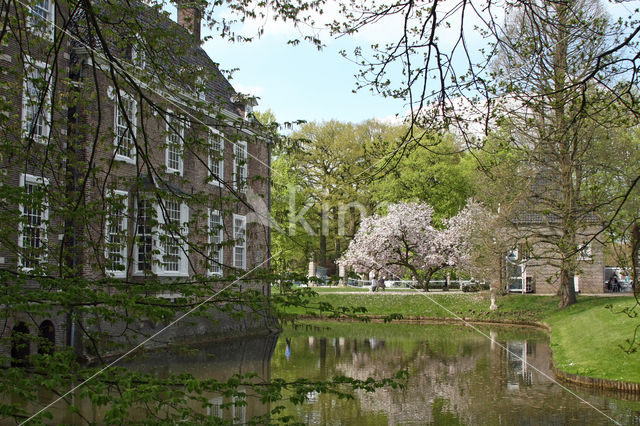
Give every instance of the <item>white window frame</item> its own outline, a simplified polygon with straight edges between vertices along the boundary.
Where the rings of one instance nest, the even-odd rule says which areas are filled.
[[[202,101],[206,101],[206,88],[204,79],[200,76],[196,76],[196,88],[195,92],[196,98]]]
[[[235,214],[233,216],[233,236],[234,240],[233,259],[233,266],[239,269],[246,270],[247,258],[247,247],[246,216]],[[242,256],[242,260],[239,265],[237,261],[237,256],[238,250],[241,250]],[[242,223],[241,227],[238,227],[238,220]],[[239,232],[242,231],[242,234]]]
[[[23,138],[27,139],[31,135],[32,128],[34,129],[33,140],[38,143],[46,144],[50,136],[51,122],[52,91],[50,85],[49,78],[50,78],[48,65],[44,62],[33,59],[27,56],[24,63],[23,89],[22,104],[22,122]],[[38,80],[48,81],[47,85],[43,88],[45,92],[44,99],[41,99],[43,94],[41,90],[33,87],[34,80]],[[38,119],[37,121],[42,120],[42,130],[39,134],[35,134],[35,130],[39,125],[34,126],[34,121],[32,116],[36,115]],[[33,88],[36,95],[37,99],[32,99],[30,88]],[[34,83],[39,85],[42,81],[39,81]]]
[[[105,271],[108,276],[119,278],[124,278],[127,274],[127,257],[128,218],[128,208],[129,194],[127,191],[113,190],[108,192],[106,196],[107,200],[106,210],[107,214],[105,222]],[[115,234],[111,232],[112,210],[113,206],[110,204],[121,201],[112,201],[113,197],[121,198],[122,205],[122,209],[119,213],[119,232]],[[120,269],[109,269],[110,266],[116,263],[110,257],[112,253],[115,253],[110,246],[111,242],[111,237],[115,235],[123,240],[119,243],[120,247],[119,254],[120,260],[117,264],[123,267]]]
[[[146,52],[143,48],[140,48],[140,46],[144,46],[144,41],[140,35],[136,33],[135,42],[131,48],[131,60],[132,64],[136,69],[143,70],[146,68],[147,60],[146,62],[147,57]]]
[[[39,264],[43,264],[47,262],[47,251],[46,247],[48,240],[48,231],[49,207],[48,202],[45,197],[40,214],[40,223],[38,227],[42,232],[39,238],[40,246],[45,248],[38,261]],[[27,272],[36,269],[33,267],[26,267],[23,263],[24,260],[22,254],[25,247],[23,242],[24,238],[23,232],[24,230],[23,218],[25,214],[25,206],[21,203],[19,207],[21,219],[19,223],[18,236],[18,245],[20,248],[18,259],[18,265],[21,270]],[[26,174],[21,174],[19,183],[22,188],[29,184],[46,187],[49,183],[48,179],[43,177]]]
[[[184,139],[186,124],[186,120],[182,117],[174,115],[171,110],[167,110],[166,119],[166,130],[167,134],[166,138],[165,161],[167,172],[176,174],[183,175],[183,164]],[[176,154],[178,158],[177,163],[177,168],[171,166],[170,164],[172,151]],[[178,151],[173,151],[177,146]]]
[[[28,27],[35,33],[49,40],[53,40],[55,27],[55,0],[44,0],[48,3],[48,7],[42,7],[43,0],[36,0],[30,8],[30,15],[28,21]],[[42,23],[46,21],[46,25]]]
[[[242,389],[238,389],[238,393],[242,394],[242,396],[236,395],[232,396],[232,423],[234,424],[245,425],[246,423],[247,398],[246,391]],[[240,405],[236,403],[240,401],[244,401],[244,404]]]
[[[206,412],[208,417],[221,418],[223,417],[223,411],[221,406],[223,405],[223,397],[217,397],[209,399],[209,404],[210,404],[207,408]]]
[[[224,181],[224,156],[225,140],[222,133],[215,129],[211,128],[210,127],[208,137],[208,150],[209,148],[208,157],[209,181],[210,184],[218,186],[222,186]],[[213,145],[216,138],[219,142],[219,150],[215,151],[219,154],[215,156],[219,159],[213,161],[212,157]],[[214,168],[218,168],[218,177],[214,172]]]
[[[224,221],[223,217],[218,210],[208,209],[208,241],[210,249],[209,251],[208,274],[210,276],[223,276],[223,271],[222,267],[224,256],[224,249],[222,245],[224,238]],[[218,217],[217,223],[214,222],[214,217]],[[214,244],[219,246],[214,248]]]
[[[581,244],[581,246],[584,245],[582,249],[578,251],[577,256],[577,260],[582,261],[589,261],[593,260],[592,247],[591,242],[590,242],[585,245]]]
[[[154,250],[157,244],[156,239],[157,230],[154,225],[156,210],[154,201],[149,196],[141,195],[136,198],[135,203],[135,222],[134,227],[135,241],[133,249],[133,275],[142,275],[150,273],[155,273],[157,266],[154,260]],[[139,249],[141,249],[141,238],[149,238],[148,242],[142,244],[149,247],[148,260],[150,265],[150,269],[140,269],[139,266],[141,262]],[[143,200],[147,205],[148,212],[144,219],[151,223],[140,224],[140,204]],[[148,228],[148,232],[140,232],[141,226],[144,226],[144,230]]]
[[[156,266],[156,274],[160,276],[177,276],[184,277],[188,276],[188,263],[186,242],[188,235],[189,209],[187,205],[179,200],[162,200],[162,205],[156,203],[157,214],[159,229],[157,233],[157,245],[159,253],[159,262],[155,262]],[[179,219],[179,234],[177,235],[166,228],[169,203],[178,203]],[[178,266],[177,270],[166,270],[167,264],[165,260],[167,243],[178,247]]]
[[[113,92],[113,88],[109,88],[110,96],[113,100],[114,110],[114,128],[113,126],[115,152],[114,153],[114,160],[121,161],[132,164],[136,164],[136,156],[137,154],[135,141],[137,133],[137,102],[133,96],[122,90],[119,91],[119,96]],[[123,155],[119,151],[120,144],[119,141],[119,131],[121,128],[123,132],[131,133],[127,139],[130,139],[130,156]],[[129,117],[129,122],[132,126],[130,129],[125,121],[124,125],[118,123],[122,113],[121,100],[131,102],[131,113],[132,117]]]
[[[248,185],[248,149],[246,141],[239,141],[234,144],[234,157],[233,180],[234,189],[240,192],[246,192]],[[241,177],[237,177],[239,173]]]

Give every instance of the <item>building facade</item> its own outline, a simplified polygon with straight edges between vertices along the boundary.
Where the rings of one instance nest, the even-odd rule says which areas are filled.
[[[216,329],[238,333],[269,326],[263,311],[254,320],[231,318],[230,312],[258,309],[227,306],[232,297],[226,296],[224,304],[208,298],[226,289],[250,290],[267,297],[270,287],[252,278],[252,270],[268,268],[270,255],[269,212],[270,140],[251,112],[256,101],[237,93],[202,47],[200,37],[200,9],[178,5],[178,22],[172,22],[165,13],[144,3],[119,4],[97,3],[90,9],[70,9],[66,3],[43,0],[9,10],[11,30],[3,37],[0,49],[0,86],[3,141],[0,150],[3,219],[0,231],[0,276],[15,295],[24,295],[4,310],[4,336],[15,360],[38,350],[24,334],[43,336],[57,345],[67,344],[82,349],[90,333],[103,339],[131,334],[125,341],[137,342],[169,321],[168,312],[181,313],[200,303],[217,312],[211,321],[196,320],[189,331],[172,333],[175,340],[185,335],[195,338]],[[140,316],[137,330],[126,316],[133,310]],[[155,310],[146,309],[157,300]]]
[[[520,235],[515,246],[505,254],[501,275],[503,284],[506,290],[512,293],[523,293],[556,294],[560,286],[560,267],[562,260],[552,237],[557,231],[554,227],[544,223],[549,218],[538,214],[519,215],[514,222],[516,233]],[[579,233],[576,239],[576,247],[579,249],[574,258],[575,266],[573,279],[575,292],[586,294],[599,294],[605,292],[604,268],[604,246],[596,237],[598,227],[592,223],[585,230]]]

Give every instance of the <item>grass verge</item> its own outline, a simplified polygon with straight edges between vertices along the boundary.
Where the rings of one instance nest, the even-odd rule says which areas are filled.
[[[635,329],[640,323],[639,318],[632,318],[621,312],[623,308],[633,306],[634,298],[596,298],[584,300],[563,310],[557,310],[551,313],[545,318],[545,322],[551,326],[551,344],[553,352],[554,365],[559,369],[570,373],[613,380],[620,380],[640,383],[640,352],[628,354],[622,349],[628,347],[626,341],[633,337]]]

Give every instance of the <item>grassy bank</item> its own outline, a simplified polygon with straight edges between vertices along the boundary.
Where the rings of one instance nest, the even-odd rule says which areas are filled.
[[[363,292],[355,294],[324,290],[320,292],[314,304],[321,303],[327,303],[336,306],[356,306],[366,308],[367,315],[376,316],[387,316],[393,314],[400,314],[407,318],[427,319],[432,318],[450,318],[491,319],[517,321],[539,321],[546,315],[556,310],[558,301],[553,297],[530,295],[526,296],[515,295],[498,299],[499,310],[495,311],[489,311],[490,300],[487,292],[475,293],[448,292],[418,292],[409,290],[398,294],[394,292],[377,293]],[[299,308],[290,310],[291,313],[300,314],[312,313]]]
[[[548,324],[551,328],[551,342],[556,367],[566,372],[614,380],[640,382],[640,351],[632,354],[626,354],[621,347],[625,345],[627,339],[632,338],[636,326],[640,324],[640,318],[631,318],[620,312],[624,307],[633,306],[633,297],[580,297],[578,304],[559,311],[557,297],[529,295],[512,295],[498,298],[498,311],[489,311],[489,293],[451,293],[375,294],[366,292],[347,294],[341,292],[323,291],[317,297],[318,301],[336,306],[351,306],[364,307],[370,316],[386,316],[399,313],[405,318],[425,319],[444,318],[465,318],[471,320],[491,320],[517,322],[539,322]],[[305,310],[297,309],[291,313],[306,314]]]
[[[545,322],[551,326],[551,343],[554,355],[554,363],[557,368],[570,373],[593,377],[628,381],[640,383],[640,351],[629,355],[622,350],[627,347],[626,340],[632,338],[636,327],[640,324],[640,318],[629,318],[625,313],[620,313],[622,309],[633,305],[633,298],[595,298],[583,301],[566,309],[554,311],[544,318]],[[606,308],[609,304],[612,309]]]

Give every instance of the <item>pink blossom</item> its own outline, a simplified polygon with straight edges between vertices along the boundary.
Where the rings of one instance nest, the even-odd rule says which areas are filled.
[[[455,216],[445,222],[446,229],[436,229],[432,225],[433,208],[425,203],[399,203],[388,206],[388,213],[384,215],[375,214],[364,219],[345,253],[338,262],[359,273],[367,273],[373,270],[383,275],[401,277],[408,273],[412,275],[425,274],[427,282],[433,272],[446,267],[465,267],[471,262],[472,234],[480,222],[486,220],[490,214],[483,206],[469,199],[466,207]]]

